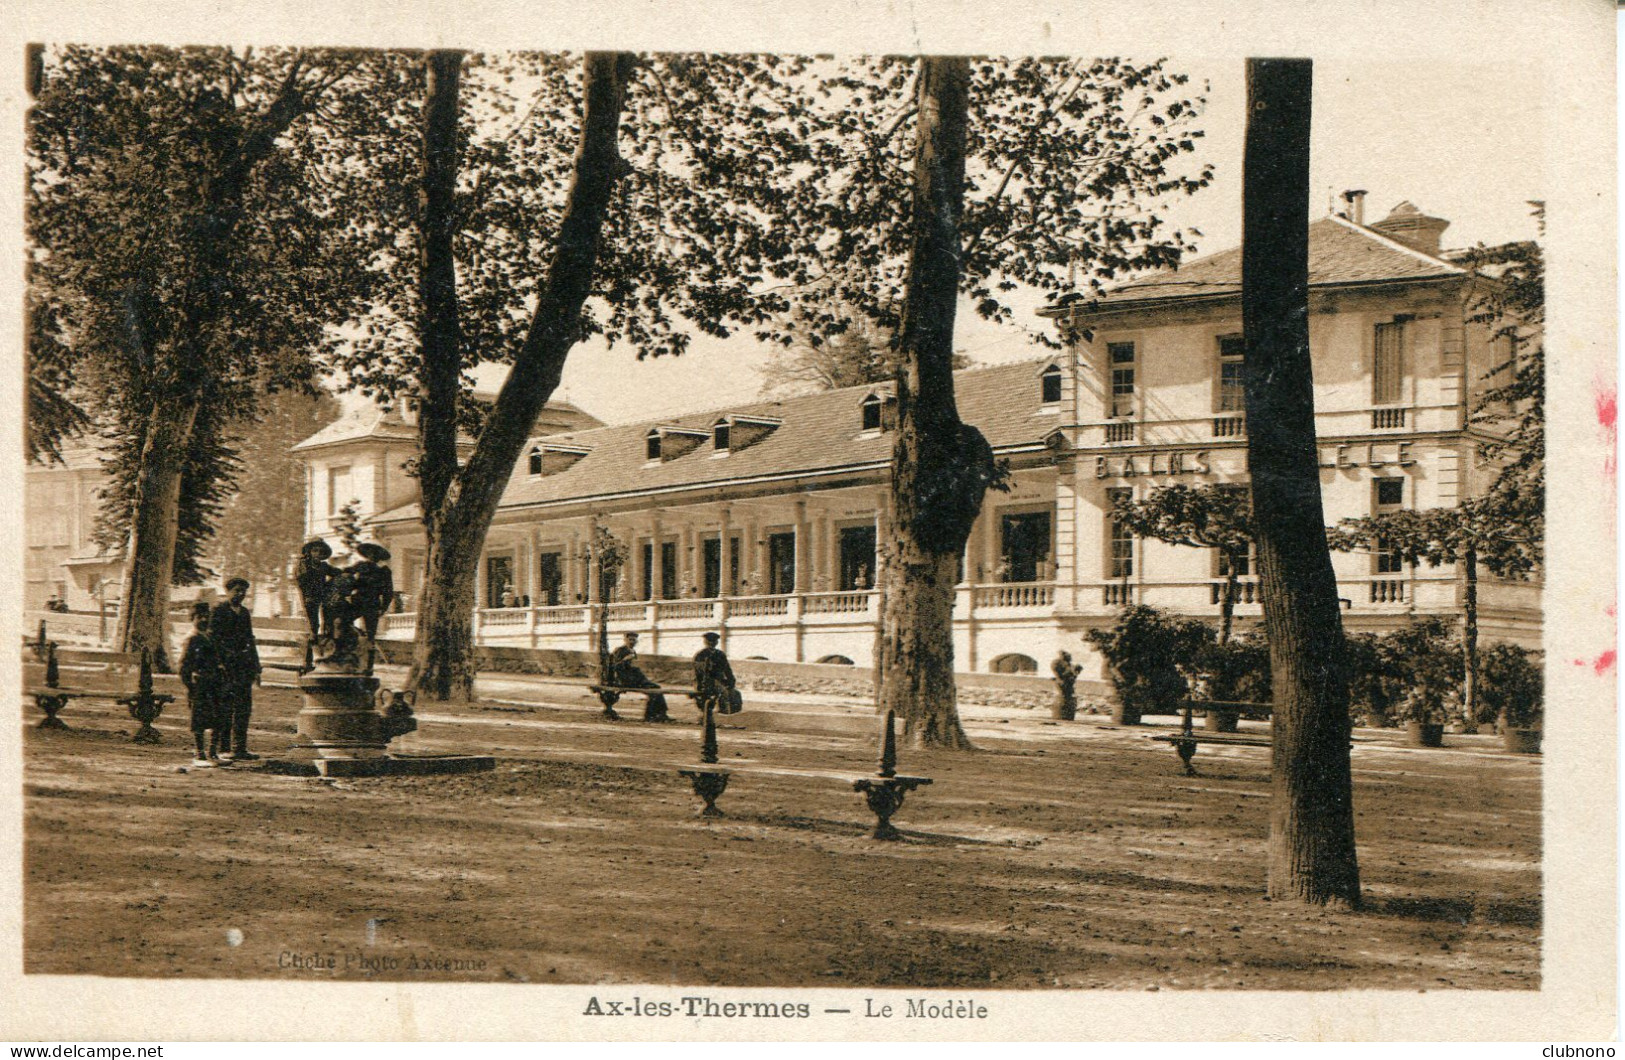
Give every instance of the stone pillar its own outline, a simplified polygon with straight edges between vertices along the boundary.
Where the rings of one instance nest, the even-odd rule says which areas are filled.
[[[544,604],[540,573],[541,568],[540,559],[541,554],[539,529],[533,527],[530,533],[528,543],[529,547],[530,563],[527,580],[528,587],[523,594],[528,596],[532,607]]]
[[[679,543],[677,596],[680,598],[686,596],[688,588],[696,584],[695,574],[696,564],[696,535],[691,524],[685,523],[681,530]]]
[[[592,550],[592,543],[598,528],[598,524],[595,518],[589,524],[587,544],[584,559],[584,575],[586,582],[586,596],[588,604],[596,604],[600,601],[601,586],[600,579],[594,569],[596,559]]]
[[[741,546],[740,570],[742,577],[749,580],[752,594],[759,595],[764,591],[759,583],[756,572],[757,554],[760,550],[756,542],[760,530],[753,515],[744,525]]]
[[[996,510],[985,499],[981,517],[984,523],[983,530],[983,556],[981,561],[984,567],[983,582],[996,582],[996,572],[1000,562],[1002,547],[998,515]]]
[[[810,566],[812,555],[810,536],[811,528],[807,518],[807,502],[803,499],[795,502],[794,554],[795,558],[794,585],[795,592],[802,593],[809,591],[810,579]]]
[[[1061,459],[1057,467],[1055,509],[1053,519],[1054,548],[1052,557],[1057,609],[1078,610],[1077,585],[1079,579],[1079,569],[1077,545],[1079,534],[1080,505],[1077,493],[1076,461],[1069,457]]]
[[[576,602],[576,596],[583,593],[580,577],[581,549],[579,532],[572,530],[569,537],[569,541],[564,558],[564,602],[572,604]]]
[[[719,584],[718,595],[725,597],[734,595],[735,588],[731,574],[734,554],[730,506],[722,505],[720,511],[719,574]]]
[[[477,561],[475,580],[475,608],[476,612],[487,605],[486,589],[487,569],[487,553],[482,551]]]

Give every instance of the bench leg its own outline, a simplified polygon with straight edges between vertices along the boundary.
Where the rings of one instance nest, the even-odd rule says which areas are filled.
[[[1192,761],[1197,749],[1197,743],[1193,740],[1179,740],[1174,743],[1175,750],[1182,762],[1186,776],[1198,776]]]
[[[891,824],[891,818],[903,804],[908,787],[891,780],[875,780],[863,779],[854,782],[854,790],[864,794],[869,808],[876,816],[878,822],[870,837],[877,840],[899,840],[903,834]]]
[[[69,699],[65,696],[35,695],[36,706],[46,715],[37,727],[43,729],[60,729],[65,730],[69,727],[56,716],[65,707]]]
[[[607,691],[600,691],[597,695],[604,707],[603,716],[609,720],[619,720],[621,716],[613,709],[620,697],[619,693]]]
[[[680,775],[690,779],[695,794],[704,800],[704,807],[698,812],[701,817],[720,817],[725,816],[721,810],[716,807],[715,802],[726,790],[729,780],[729,774],[721,772],[699,771],[681,771]]]

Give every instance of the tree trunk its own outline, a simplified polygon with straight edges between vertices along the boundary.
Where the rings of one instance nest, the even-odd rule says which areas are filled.
[[[432,51],[425,62],[426,86],[423,120],[423,170],[419,222],[420,262],[419,284],[421,361],[418,395],[419,477],[425,532],[432,547],[443,502],[457,469],[456,431],[462,367],[461,340],[453,242],[455,231],[454,197],[458,170],[458,94],[463,53],[456,51]]]
[[[1226,644],[1230,640],[1232,632],[1238,580],[1237,567],[1237,557],[1233,554],[1226,554],[1227,574],[1221,606],[1221,624],[1219,643]]]
[[[954,326],[960,274],[960,220],[963,198],[969,67],[964,57],[922,57],[918,80],[918,124],[911,223],[912,242],[899,344],[897,436],[893,452],[892,500],[884,602],[879,707],[903,719],[905,738],[914,746],[970,747],[957,715],[952,620],[958,565],[993,468],[992,452],[979,432],[961,422],[955,404],[952,373]]]
[[[1464,572],[1464,602],[1463,654],[1464,670],[1463,698],[1464,728],[1466,732],[1477,733],[1478,637],[1477,571],[1477,559],[1476,548],[1468,544],[1463,552],[1462,561]]]
[[[136,654],[148,650],[158,672],[170,672],[167,644],[169,593],[174,565],[184,460],[199,409],[193,402],[172,398],[156,402],[150,414],[135,484],[125,562],[124,586],[115,637],[118,651]]]
[[[475,576],[492,518],[536,418],[557,387],[567,355],[580,336],[581,308],[591,289],[602,227],[622,161],[616,144],[626,87],[635,67],[635,57],[624,53],[588,53],[584,60],[584,111],[573,176],[547,277],[540,290],[528,333],[466,465],[456,474],[443,500],[438,539],[429,550],[409,685],[436,700],[465,699],[471,694],[474,667],[471,625]]]
[[[1268,893],[1273,899],[1357,907],[1360,896],[1354,837],[1345,648],[1334,573],[1327,547],[1316,448],[1313,382],[1308,330],[1308,191],[1312,64],[1309,60],[1253,59],[1247,61],[1248,114],[1244,169],[1243,295],[1248,456],[1265,627],[1270,646],[1275,710],[1272,758],[1272,801]]]

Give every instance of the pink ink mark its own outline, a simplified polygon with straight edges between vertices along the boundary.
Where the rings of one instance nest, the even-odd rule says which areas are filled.
[[[1613,648],[1601,653],[1592,665],[1593,669],[1597,676],[1605,676],[1613,670],[1616,664],[1616,652]]]
[[[1617,426],[1617,396],[1615,388],[1598,384],[1595,398],[1596,416],[1604,431],[1607,448],[1604,458],[1604,473],[1610,480],[1614,479],[1616,471]]]

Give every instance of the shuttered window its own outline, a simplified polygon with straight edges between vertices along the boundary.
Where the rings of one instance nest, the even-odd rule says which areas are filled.
[[[1399,404],[1403,400],[1404,362],[1404,323],[1395,323],[1376,325],[1373,382],[1373,404]]]

